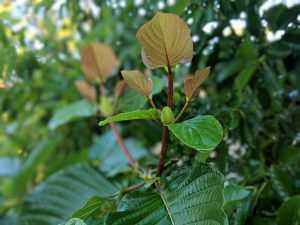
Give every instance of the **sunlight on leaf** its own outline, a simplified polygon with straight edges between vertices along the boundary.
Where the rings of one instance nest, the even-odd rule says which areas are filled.
[[[152,69],[154,68],[171,66],[178,63],[185,63],[191,61],[193,54],[193,44],[189,29],[186,23],[180,18],[177,15],[169,13],[163,13],[159,12],[154,16],[152,20],[143,25],[138,31],[136,35],[139,42],[142,46],[142,58],[145,65],[146,66]]]

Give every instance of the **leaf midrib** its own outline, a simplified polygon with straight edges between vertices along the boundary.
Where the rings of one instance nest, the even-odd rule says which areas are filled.
[[[175,224],[171,215],[170,209],[169,208],[167,204],[167,202],[163,195],[163,192],[159,191],[159,193],[163,203],[164,204],[167,211],[169,217],[171,221],[172,225],[176,225]]]

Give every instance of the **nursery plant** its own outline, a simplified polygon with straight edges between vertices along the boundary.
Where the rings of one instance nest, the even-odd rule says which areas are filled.
[[[224,186],[224,177],[214,166],[195,160],[193,167],[178,167],[166,158],[171,134],[177,138],[185,145],[199,152],[205,158],[219,143],[223,137],[222,125],[211,115],[197,115],[193,118],[186,120],[182,120],[182,116],[198,91],[199,87],[211,71],[209,67],[199,70],[193,75],[180,76],[184,81],[184,94],[185,102],[183,106],[173,103],[173,95],[174,69],[177,64],[190,62],[193,56],[193,45],[189,29],[186,23],[176,15],[167,13],[157,13],[153,18],[139,29],[136,36],[142,47],[142,61],[148,69],[163,68],[166,74],[168,83],[168,93],[165,106],[160,110],[153,100],[153,83],[150,77],[137,70],[121,71],[124,80],[126,84],[148,100],[151,107],[150,109],[126,112],[111,116],[114,112],[112,103],[106,97],[104,89],[105,78],[102,74],[111,63],[107,62],[110,55],[105,53],[100,44],[91,44],[82,50],[82,60],[83,70],[89,79],[96,82],[100,90],[100,113],[107,117],[99,123],[100,127],[108,124],[116,132],[115,122],[142,119],[149,119],[161,124],[162,130],[161,147],[157,169],[153,168],[150,173],[140,166],[138,162],[134,162],[120,135],[116,133],[116,137],[134,172],[141,181],[140,182],[121,191],[117,203],[116,211],[109,211],[105,220],[105,224],[189,224],[228,224],[226,216],[223,210],[224,200],[223,190]],[[76,212],[74,216],[85,217],[89,214],[85,211],[94,212],[95,199],[91,199],[84,208]],[[98,201],[97,207],[107,202],[103,196]],[[172,108],[182,108],[178,115],[174,115]],[[110,196],[108,201],[112,201]]]

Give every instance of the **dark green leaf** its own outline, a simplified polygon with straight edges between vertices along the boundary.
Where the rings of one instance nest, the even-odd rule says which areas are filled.
[[[284,203],[282,204],[278,210],[276,220],[278,225],[299,225],[300,223],[300,195],[296,195],[298,196],[294,196]]]
[[[221,125],[218,120],[216,120],[213,116],[209,115],[204,116],[200,115],[196,117],[179,123],[171,124],[168,126],[171,132],[181,141],[188,146],[197,150],[201,152],[205,152],[213,150],[221,141],[223,137],[223,130]]]
[[[246,87],[248,83],[251,79],[256,70],[256,62],[253,62],[253,63],[246,66],[244,68],[238,75],[235,79],[235,86],[237,90],[237,91],[241,92]]]
[[[108,118],[104,120],[99,123],[100,126],[106,125],[107,123],[121,121],[133,120],[140,119],[155,119],[159,118],[159,114],[157,110],[155,109],[150,109],[146,110],[140,110],[129,112],[122,113]]]
[[[270,171],[271,183],[273,188],[281,199],[284,201],[288,200],[291,196],[295,194],[295,190],[294,181],[293,177],[289,174],[287,170],[279,166],[275,165],[273,165],[272,167],[271,165]]]
[[[206,164],[198,164],[193,168],[180,168],[174,171],[171,176],[167,177],[164,174],[161,178],[160,185],[161,189],[159,193],[155,192],[134,192],[126,195],[121,201],[118,208],[118,212],[110,213],[107,218],[105,225],[133,225],[137,224],[158,225],[158,224],[165,225],[203,224],[208,225],[228,225],[226,216],[222,208],[224,201],[223,191],[224,185],[224,177],[213,167]]]

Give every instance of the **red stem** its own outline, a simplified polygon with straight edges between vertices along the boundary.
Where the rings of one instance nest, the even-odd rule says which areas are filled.
[[[170,65],[168,65],[168,105],[171,109],[172,106],[173,98],[173,77]]]
[[[164,126],[163,128],[162,141],[162,146],[161,150],[159,163],[157,168],[156,175],[158,177],[160,177],[162,172],[164,168],[164,164],[167,152],[168,145],[169,141],[169,130],[167,126]],[[167,103],[170,108],[172,107],[173,95],[173,76],[170,65],[168,65],[168,101]]]
[[[129,187],[124,190],[124,192],[128,192],[132,191],[141,187],[146,183],[144,182],[139,183],[141,184],[134,185]]]
[[[113,122],[110,122],[109,124],[112,130],[113,131],[119,145],[121,150],[129,162],[132,168],[134,168],[135,162],[131,156],[121,136],[117,128]]]

